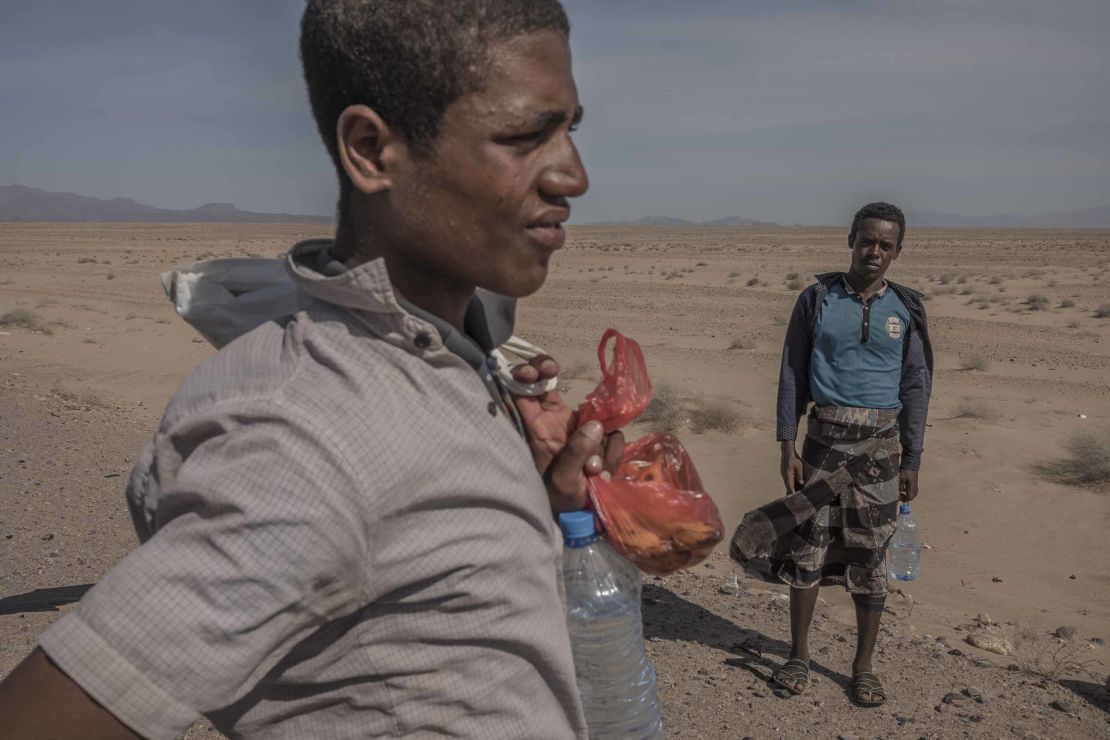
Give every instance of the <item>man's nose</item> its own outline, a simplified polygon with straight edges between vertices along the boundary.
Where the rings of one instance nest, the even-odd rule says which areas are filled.
[[[567,137],[564,144],[555,152],[549,165],[542,172],[539,185],[544,194],[561,197],[579,197],[588,190],[589,182],[587,173],[574,143]]]

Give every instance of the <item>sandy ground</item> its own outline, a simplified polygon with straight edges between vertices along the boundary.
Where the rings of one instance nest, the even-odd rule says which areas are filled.
[[[735,576],[723,552],[687,574],[647,581],[644,626],[658,671],[668,733],[673,737],[1109,737],[1110,703],[1102,686],[1110,663],[1110,549],[1108,492],[1064,485],[1037,473],[1036,464],[1061,458],[1072,434],[1110,429],[1110,319],[1095,317],[1095,308],[1110,301],[1110,232],[914,231],[889,276],[926,292],[938,366],[916,513],[926,540],[922,578],[891,599],[877,668],[893,693],[889,705],[873,711],[851,707],[844,694],[853,641],[851,604],[841,591],[825,590],[813,641],[821,681],[802,697],[778,698],[763,680],[788,646],[788,623],[781,592]],[[0,598],[47,587],[93,582],[136,543],[121,492],[131,463],[183,375],[213,350],[171,312],[157,280],[161,270],[211,256],[276,256],[299,238],[328,235],[321,226],[0,224],[0,313],[28,310],[38,326],[0,325]],[[576,227],[541,293],[521,305],[517,332],[559,357],[569,399],[579,401],[597,380],[595,346],[605,327],[613,326],[642,343],[653,380],[668,384],[682,402],[678,427],[730,531],[744,512],[780,494],[773,420],[776,373],[784,326],[796,294],[814,272],[847,267],[845,230]],[[0,614],[0,676],[16,665],[55,613]],[[1049,682],[1022,669],[1055,652],[1087,668],[1066,670]],[[963,641],[974,630],[1017,642],[1016,654],[1001,657]],[[1075,628],[1068,642],[1049,637],[1057,627]],[[1044,310],[1031,311],[1028,298],[1044,295]],[[985,701],[950,696],[967,688]],[[200,727],[192,737],[216,736]]]

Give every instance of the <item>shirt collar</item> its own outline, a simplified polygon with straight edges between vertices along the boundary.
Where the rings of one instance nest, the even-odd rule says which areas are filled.
[[[841,279],[844,286],[849,295],[856,296],[860,295],[850,284],[847,280],[846,273]],[[882,297],[887,290],[889,284],[885,279],[882,279],[880,288],[874,295],[874,297]]]
[[[390,315],[413,318],[434,328],[444,346],[476,369],[480,369],[485,363],[488,353],[509,339],[513,334],[515,315],[515,299],[478,289],[468,305],[464,320],[464,332],[459,332],[447,321],[416,306],[394,290],[386,269],[384,259],[380,258],[349,268],[331,257],[332,239],[314,239],[297,243],[286,257],[286,268],[301,290],[319,300],[361,312],[371,321],[375,315]]]

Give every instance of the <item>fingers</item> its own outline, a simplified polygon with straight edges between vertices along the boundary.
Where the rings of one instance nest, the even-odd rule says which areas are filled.
[[[519,382],[526,383],[532,383],[558,376],[559,368],[558,363],[548,355],[539,355],[526,363],[514,366],[511,371],[513,378]]]
[[[603,469],[611,473],[615,473],[622,462],[625,442],[622,431],[615,431],[606,435],[604,446],[603,463]]]
[[[571,434],[562,450],[554,457],[544,476],[553,510],[557,512],[578,509],[585,505],[587,491],[584,471],[600,473],[603,468],[602,459],[600,454],[603,435],[602,425],[596,421],[590,421]]]

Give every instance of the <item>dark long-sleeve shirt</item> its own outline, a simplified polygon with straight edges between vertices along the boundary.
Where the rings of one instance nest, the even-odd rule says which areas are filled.
[[[781,363],[777,405],[777,440],[796,440],[799,422],[813,398],[810,388],[810,367],[813,345],[814,327],[829,287],[844,278],[842,272],[819,274],[816,283],[808,287],[799,295],[788,326]],[[902,455],[901,468],[915,471],[920,467],[933,368],[933,357],[926,316],[920,293],[897,283],[887,282],[910,313],[910,324],[904,344],[899,392],[902,409],[900,420]]]

